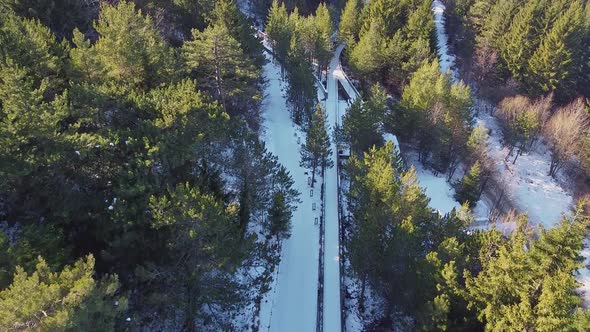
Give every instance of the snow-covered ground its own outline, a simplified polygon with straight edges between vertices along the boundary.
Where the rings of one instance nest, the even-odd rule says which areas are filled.
[[[456,209],[460,208],[460,204],[453,198],[454,190],[448,182],[447,182],[445,174],[435,174],[430,170],[426,169],[417,159],[415,155],[406,155],[416,171],[419,183],[425,190],[426,195],[430,198],[429,206],[444,215],[450,212],[455,208]]]
[[[562,214],[569,212],[573,206],[573,195],[563,188],[563,184],[568,180],[559,172],[560,183],[548,175],[551,157],[551,153],[543,142],[538,142],[531,151],[518,157],[516,163],[512,165],[513,155],[506,163],[505,158],[510,150],[502,145],[502,138],[501,129],[497,119],[487,112],[480,112],[477,120],[493,131],[489,138],[490,156],[496,163],[498,176],[502,177],[501,181],[506,185],[506,194],[519,210],[528,212],[530,222],[535,225],[539,224],[549,229],[561,220]]]
[[[458,74],[453,69],[455,62],[455,56],[449,53],[448,44],[448,37],[446,33],[445,26],[445,15],[444,17],[445,5],[439,0],[434,0],[432,4],[432,10],[433,10],[436,33],[437,47],[439,63],[442,72],[445,73],[448,71],[450,71],[453,78],[456,79]]]
[[[263,112],[265,132],[264,140],[269,151],[278,157],[279,162],[288,169],[295,182],[294,186],[301,194],[301,203],[293,214],[291,236],[283,242],[281,261],[270,292],[265,295],[261,305],[260,318],[260,331],[312,331],[316,329],[317,306],[319,242],[319,226],[314,221],[320,217],[320,193],[318,185],[313,191],[308,184],[308,171],[299,165],[300,156],[299,147],[300,143],[305,141],[305,136],[291,121],[284,94],[287,87],[280,78],[280,68],[270,61],[264,68],[264,74],[268,84]]]

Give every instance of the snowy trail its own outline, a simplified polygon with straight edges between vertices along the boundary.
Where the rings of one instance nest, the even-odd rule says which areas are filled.
[[[280,163],[288,169],[295,182],[294,186],[301,194],[301,203],[293,214],[291,236],[283,242],[281,261],[270,292],[266,294],[261,305],[260,320],[260,330],[285,332],[292,331],[314,331],[316,327],[318,279],[319,239],[319,227],[313,222],[320,216],[319,187],[316,187],[311,198],[306,170],[299,165],[300,155],[298,142],[304,142],[304,135],[292,123],[282,90],[287,88],[280,78],[280,68],[270,61],[264,68],[264,74],[268,82],[264,107],[264,126],[266,131],[264,139],[268,150],[278,157]],[[317,208],[312,210],[314,202]]]
[[[450,71],[452,76],[454,80],[457,80],[457,75],[453,68],[455,61],[455,57],[450,54],[448,47],[448,37],[445,31],[445,20],[444,13],[446,8],[444,4],[439,0],[434,0],[432,4],[432,10],[434,14],[434,19],[436,32],[436,36],[438,55],[440,68],[443,73]]]

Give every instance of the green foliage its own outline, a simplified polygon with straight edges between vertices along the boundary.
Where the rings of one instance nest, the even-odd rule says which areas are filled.
[[[274,0],[268,14],[265,30],[271,42],[272,48],[279,61],[285,61],[290,47],[292,32],[293,28],[290,23],[288,14],[284,3],[279,4],[279,0]]]
[[[287,97],[295,123],[301,126],[310,122],[317,95],[312,61],[317,61],[317,78],[321,77],[322,70],[326,70],[331,56],[331,47],[332,24],[329,12],[325,5],[318,6],[315,16],[301,17],[297,8],[289,15],[283,2],[279,7],[278,1],[274,1],[268,15],[266,31],[271,43],[272,49],[276,59],[282,64],[283,73],[286,72],[286,76],[289,86]]]
[[[229,35],[238,41],[245,54],[247,54],[257,67],[261,66],[266,62],[263,52],[262,44],[255,34],[256,32],[254,28],[245,16],[240,10],[234,0],[222,0],[220,1],[215,1],[215,6],[211,13],[210,25],[215,25],[222,24],[229,31]]]
[[[359,42],[355,45],[350,54],[351,65],[352,65],[355,71],[359,72],[359,74],[364,75],[372,74],[381,71],[385,64],[383,52],[384,44],[384,37],[381,32],[377,23],[372,23],[369,27],[366,32],[361,35]]]
[[[526,216],[522,216],[517,219],[518,227],[510,237],[493,243],[484,242],[480,253],[481,271],[475,275],[467,271],[465,285],[470,306],[477,308],[479,320],[486,324],[486,330],[496,331],[516,329],[529,329],[541,331],[564,330],[577,330],[575,316],[581,310],[581,299],[575,291],[578,285],[573,274],[580,266],[581,259],[579,255],[588,221],[579,212],[571,219],[564,218],[558,226],[550,230],[542,230],[539,239],[533,239],[531,233],[526,230]]]
[[[473,165],[460,181],[455,184],[455,199],[463,204],[468,203],[469,207],[473,209],[479,200],[481,193],[481,168],[480,164],[477,160]]]
[[[473,129],[470,134],[467,141],[466,146],[471,158],[480,161],[487,159],[488,155],[488,150],[487,141],[489,137],[488,130],[483,123],[481,123]]]
[[[438,65],[438,61],[428,63],[424,63],[412,76],[409,83],[404,89],[400,103],[400,109],[393,113],[391,123],[396,124],[402,137],[415,136],[419,139],[421,159],[425,161],[430,154],[434,153],[434,161],[444,169],[450,167],[452,172],[459,156],[463,154],[465,146],[457,142],[466,142],[471,129],[472,119],[470,108],[472,104],[470,90],[463,82],[457,83],[452,83],[449,74],[441,74]]]
[[[178,64],[173,50],[168,47],[156,29],[155,25],[150,17],[144,17],[140,11],[136,11],[134,3],[122,1],[116,6],[102,5],[98,20],[94,23],[94,27],[100,37],[94,46],[99,65],[99,71],[104,82],[112,79],[142,87],[154,87],[176,75]]]
[[[582,46],[589,35],[584,23],[584,1],[508,0],[491,1],[479,0],[458,4],[453,10],[451,22],[457,22],[460,42],[465,44],[476,43],[476,49],[474,53],[474,71],[483,78],[478,79],[488,88],[503,84],[508,78],[514,78],[520,85],[521,90],[532,96],[537,96],[553,92],[559,102],[567,102],[580,93],[586,93],[584,67],[587,57],[587,50]],[[474,42],[463,42],[470,39]]]
[[[239,42],[233,38],[229,30],[224,25],[208,26],[203,32],[193,30],[193,41],[185,42],[182,50],[184,59],[189,71],[194,74],[201,88],[209,91],[220,103],[225,111],[231,114],[243,114],[252,106],[252,101],[261,100],[256,83],[260,76],[260,71],[244,53]]]
[[[95,331],[114,330],[119,315],[127,308],[126,299],[115,294],[119,286],[117,275],[109,275],[98,281],[93,279],[95,260],[91,254],[84,259],[78,260],[74,266],[66,266],[61,272],[52,272],[46,262],[40,257],[34,273],[28,274],[21,267],[17,267],[13,282],[10,287],[0,292],[0,326],[3,330],[22,329],[76,331],[82,330],[89,331]]]
[[[274,195],[272,205],[269,211],[268,216],[270,224],[270,234],[280,239],[286,239],[290,234],[292,213],[288,206],[286,202],[284,192],[279,191]]]
[[[537,95],[556,91],[556,96],[559,101],[571,96],[577,84],[577,80],[580,74],[579,70],[580,62],[579,58],[581,43],[580,36],[580,32],[582,25],[581,17],[582,6],[579,1],[575,1],[567,11],[560,15],[551,29],[544,38],[541,44],[531,57],[529,63],[530,74],[527,81],[529,88],[529,92],[534,95]]]
[[[501,55],[506,64],[509,71],[514,78],[522,81],[526,73],[528,59],[530,59],[534,51],[538,45],[540,27],[538,26],[539,22],[535,20],[540,13],[540,5],[534,1],[530,1],[522,8],[518,12],[515,16],[513,21],[509,28],[508,32],[502,37],[501,46]]]
[[[67,35],[76,27],[86,28],[89,24],[93,9],[89,2],[74,0],[0,0],[0,9],[13,11],[20,16],[37,19],[46,26],[50,27],[60,35]]]
[[[0,34],[2,42],[0,44],[0,58],[3,65],[6,66],[14,64],[26,70],[26,74],[33,80],[36,87],[38,87],[43,79],[47,79],[48,89],[57,89],[62,87],[63,81],[63,58],[67,53],[67,49],[63,43],[59,43],[53,33],[46,27],[41,24],[38,20],[22,18],[11,14],[5,14],[0,21]]]
[[[339,31],[339,35],[340,39],[347,43],[349,49],[353,48],[357,41],[360,30],[360,13],[359,6],[360,8],[359,0],[347,0],[344,8],[341,14],[340,18]]]
[[[56,270],[90,252],[96,256],[96,278],[115,272],[121,277],[123,291],[133,293],[130,303],[134,325],[160,329],[159,323],[148,320],[146,308],[157,308],[162,317],[185,318],[179,329],[197,329],[217,319],[219,329],[235,329],[225,319],[245,303],[253,303],[255,294],[244,291],[268,287],[268,277],[236,282],[235,271],[246,262],[274,268],[278,248],[270,233],[277,230],[260,217],[273,210],[278,219],[286,223],[298,199],[291,176],[264,147],[257,136],[261,94],[260,66],[264,63],[260,45],[252,29],[233,1],[173,1],[142,1],[137,8],[160,15],[157,23],[137,9],[134,3],[122,1],[115,6],[103,3],[94,31],[83,33],[77,29],[60,44],[50,30],[38,22],[5,12],[0,19],[0,195],[2,220],[7,222],[7,234],[0,234],[0,289],[8,295],[12,272],[18,264],[28,273],[34,272],[37,255],[46,256],[48,267]],[[54,330],[108,331],[124,327],[113,325],[113,283],[108,281],[109,293],[102,293],[102,283],[84,279],[78,283],[86,288],[71,306],[57,298],[50,309],[25,307],[27,317],[16,317],[15,306],[5,308],[7,320],[32,322],[30,313],[55,326]],[[194,24],[203,29],[195,31],[195,40],[174,49],[162,37],[168,19],[186,28]],[[196,21],[188,25],[170,9],[173,5],[196,11],[186,15],[206,15],[211,19],[209,28]],[[43,280],[38,286],[49,285],[63,296],[69,295],[66,286],[59,289]],[[254,243],[251,230],[260,230],[261,240]],[[45,299],[42,294],[30,301],[35,307]],[[221,88],[225,93],[225,101],[215,93]],[[285,228],[278,230],[281,237],[289,236]],[[211,58],[213,49],[224,51]],[[36,276],[20,274],[25,279]]]
[[[192,325],[201,304],[222,301],[229,307],[237,305],[243,298],[238,286],[229,276],[239,262],[250,255],[253,238],[242,239],[237,217],[238,207],[234,204],[225,207],[212,196],[201,194],[199,190],[187,184],[181,185],[161,196],[151,196],[150,201],[150,210],[153,215],[152,227],[160,232],[168,232],[176,237],[167,246],[169,257],[168,264],[161,265],[159,269],[167,269],[169,273],[162,274],[147,267],[141,270],[141,277],[165,286],[168,293],[163,296],[163,304],[172,304],[173,308],[183,313],[186,328]],[[221,291],[226,287],[234,290],[230,292]]]
[[[0,80],[0,100],[2,100],[2,108],[0,112],[0,156],[2,165],[0,187],[4,187],[13,180],[15,176],[25,176],[31,174],[37,168],[59,158],[56,154],[53,136],[56,129],[55,125],[59,119],[50,104],[44,102],[43,97],[47,88],[47,81],[43,80],[38,88],[26,69],[9,60],[7,64],[0,67],[0,72],[2,76]]]
[[[349,50],[351,67],[356,73],[374,83],[383,82],[395,90],[400,91],[407,77],[411,75],[423,62],[433,57],[432,52],[434,48],[431,44],[434,31],[434,24],[429,1],[371,1],[363,10],[362,20],[358,43],[353,44]]]
[[[315,182],[315,174],[318,167],[321,167],[322,171],[327,167],[329,168],[334,166],[331,158],[330,139],[327,130],[327,117],[325,109],[319,103],[313,115],[310,126],[308,130],[305,145],[302,146],[301,151],[301,165],[312,170],[312,183]]]
[[[421,40],[430,41],[434,33],[435,28],[434,21],[432,17],[432,12],[429,1],[423,1],[416,9],[409,14],[406,26],[404,28],[407,37],[406,38],[411,41]]]
[[[385,92],[380,86],[374,86],[372,96],[368,101],[364,103],[359,99],[355,100],[348,109],[343,120],[343,132],[347,141],[351,143],[351,147],[359,156],[368,151],[374,146],[381,146],[383,143],[381,125],[385,115],[386,109],[386,97]]]
[[[399,310],[412,315],[420,315],[423,311],[427,301],[436,290],[434,274],[430,267],[428,252],[443,244],[448,237],[460,235],[466,224],[454,213],[442,218],[428,207],[429,200],[418,183],[416,173],[413,168],[407,171],[400,168],[393,144],[389,141],[382,149],[373,148],[360,159],[353,154],[346,169],[351,178],[351,185],[349,195],[351,216],[350,235],[348,246],[351,264],[355,274],[362,282],[359,304],[362,310],[365,297],[364,291],[366,283],[386,300],[387,306],[391,311]],[[439,298],[436,310],[444,315],[445,300]]]

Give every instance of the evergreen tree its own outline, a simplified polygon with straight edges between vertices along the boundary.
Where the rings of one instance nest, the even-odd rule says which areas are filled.
[[[278,60],[282,62],[286,61],[290,46],[293,30],[293,28],[289,20],[289,16],[284,3],[279,4],[279,0],[274,0],[268,14],[265,30],[270,40],[273,51]]]
[[[222,24],[229,31],[229,35],[239,42],[243,51],[257,67],[261,67],[266,62],[263,52],[263,48],[261,42],[256,36],[256,30],[240,10],[234,0],[222,0],[220,1],[215,1],[215,6],[210,15],[210,25],[217,25]]]
[[[363,76],[368,76],[373,79],[377,78],[380,76],[375,77],[383,67],[385,65],[383,53],[384,51],[384,36],[380,31],[380,29],[377,23],[372,23],[369,27],[367,31],[360,36],[359,42],[355,45],[350,54],[350,62],[353,69]]]
[[[105,77],[102,79],[106,82],[111,79],[143,87],[152,87],[157,86],[165,80],[175,77],[177,69],[177,62],[173,52],[164,41],[157,30],[153,21],[149,16],[144,17],[140,11],[136,11],[134,3],[122,1],[116,7],[106,4],[101,6],[100,15],[94,26],[100,37],[94,46]]]
[[[327,116],[323,107],[319,104],[318,104],[307,133],[306,143],[302,146],[301,153],[301,165],[312,170],[312,184],[315,184],[315,174],[318,167],[321,167],[323,175],[323,169],[333,167],[333,163],[330,157],[331,153],[330,144],[330,139],[328,135],[326,122],[327,120]]]
[[[483,16],[484,20],[478,40],[478,45],[488,45],[497,49],[499,46],[501,38],[505,35],[509,28],[512,20],[518,8],[518,4],[519,0],[497,0],[491,7],[487,15]]]
[[[475,206],[479,200],[481,192],[481,167],[479,161],[476,161],[473,165],[460,181],[455,184],[455,199],[461,203],[461,204],[468,203],[470,208],[476,207]]]
[[[364,313],[365,288],[367,283],[386,300],[386,315],[391,315],[390,311],[399,310],[416,315],[425,301],[434,291],[432,273],[427,269],[426,252],[438,246],[447,234],[460,234],[462,226],[452,218],[441,220],[428,207],[428,199],[418,184],[416,173],[413,168],[405,172],[398,167],[393,144],[389,142],[379,150],[373,148],[360,159],[353,154],[346,169],[351,177],[351,185],[349,193],[350,207],[352,218],[349,245],[351,265],[361,284],[359,306]]]
[[[13,11],[20,16],[37,19],[46,26],[49,27],[60,36],[67,35],[76,27],[87,28],[94,10],[93,3],[88,1],[66,0],[0,0],[0,8],[9,11]]]
[[[16,181],[15,177],[31,175],[38,167],[47,166],[50,160],[60,158],[56,153],[52,135],[55,129],[54,125],[59,119],[48,104],[42,101],[47,88],[47,81],[43,81],[37,89],[32,77],[28,75],[28,71],[9,60],[7,64],[0,66],[0,72],[3,76],[0,80],[0,99],[2,103],[0,122],[0,156],[2,166],[0,188],[12,180]]]
[[[65,43],[59,43],[53,33],[38,21],[33,19],[26,19],[9,14],[2,18],[0,25],[0,34],[2,41],[0,44],[0,60],[5,65],[11,62],[26,70],[28,75],[32,78],[36,87],[40,85],[42,80],[45,79],[48,90],[59,90],[63,89],[63,59],[66,54],[66,50]]]
[[[312,66],[302,47],[301,39],[299,35],[293,35],[291,42],[286,65],[287,77],[289,88],[287,92],[287,100],[290,106],[294,122],[299,125],[303,125],[312,121],[312,116],[313,106],[317,98],[317,94],[314,73]]]
[[[435,28],[434,20],[432,14],[431,9],[431,5],[429,1],[423,1],[415,10],[410,13],[406,26],[404,28],[407,38],[411,41],[419,40],[419,39],[423,40],[428,41],[432,40]]]
[[[99,281],[93,279],[95,260],[91,254],[84,259],[80,259],[72,266],[66,266],[61,272],[52,272],[46,262],[40,257],[34,273],[28,274],[22,267],[17,267],[12,284],[4,290],[0,291],[0,327],[6,331],[15,329],[56,330],[72,331],[81,330],[89,330],[98,331],[115,329],[117,319],[122,311],[126,310],[126,299],[115,294],[119,286],[117,275],[106,276]]]
[[[340,17],[339,32],[339,36],[342,41],[346,42],[349,50],[354,48],[357,41],[360,30],[360,13],[359,6],[360,8],[359,0],[347,0],[346,4],[342,12]]]
[[[183,55],[190,72],[194,74],[201,86],[211,91],[213,96],[220,101],[224,111],[233,114],[245,113],[251,105],[248,99],[261,100],[257,87],[257,81],[261,74],[243,51],[239,42],[232,37],[230,32],[224,25],[208,26],[203,32],[193,30],[193,40],[183,43]]]
[[[538,44],[540,29],[537,17],[540,13],[540,6],[537,1],[528,1],[525,6],[521,8],[515,16],[513,21],[507,33],[502,37],[501,48],[501,55],[514,79],[522,81],[526,72],[527,64]]]
[[[327,70],[332,53],[332,37],[333,33],[332,20],[330,16],[330,13],[327,7],[324,3],[321,3],[317,8],[314,20],[319,32],[319,37],[316,43],[316,50],[318,63],[320,72],[323,70]]]
[[[392,36],[397,30],[401,28],[406,21],[407,17],[408,1],[384,0],[373,0],[375,1],[370,1],[366,7],[367,16],[364,18],[361,30],[361,36],[371,29],[371,25],[375,24],[379,29],[379,33],[385,36]]]
[[[539,239],[533,239],[532,232],[528,230],[526,216],[519,216],[517,220],[518,227],[507,240],[496,237],[482,243],[479,260],[481,264],[481,270],[475,275],[471,272],[466,272],[466,296],[469,302],[469,306],[477,308],[479,320],[485,324],[485,328],[494,331],[524,329],[543,331],[562,330],[583,330],[588,329],[587,323],[576,322],[576,318],[585,310],[581,308],[581,297],[574,292],[578,286],[573,273],[580,265],[581,260],[579,256],[588,221],[579,208],[577,212],[571,219],[564,218],[558,226],[548,231],[542,230]]]
[[[488,144],[487,142],[489,137],[488,130],[483,123],[478,124],[471,132],[467,141],[467,148],[471,158],[475,161],[482,161],[487,159],[488,155]]]
[[[373,96],[365,103],[359,99],[354,101],[347,111],[343,119],[343,125],[342,129],[347,141],[350,142],[352,148],[359,156],[368,151],[374,146],[381,146],[383,142],[381,126],[380,125],[385,114],[385,98],[384,91],[376,85],[373,89]]]
[[[466,142],[472,125],[472,116],[470,111],[471,99],[470,89],[462,82],[452,83],[449,74],[440,73],[437,61],[429,63],[424,63],[412,76],[409,83],[404,89],[400,103],[400,109],[393,113],[392,123],[399,123],[399,127],[405,130],[400,132],[402,136],[418,134],[420,154],[420,160],[425,161],[430,154],[435,151],[435,161],[442,170],[448,170],[450,178],[457,166],[458,159],[464,150],[464,144],[457,144],[457,142]]]
[[[542,93],[546,93],[555,91],[557,99],[560,100],[571,95],[574,90],[576,85],[576,81],[579,77],[579,69],[581,64],[577,56],[580,52],[581,48],[580,40],[582,27],[581,22],[581,15],[582,7],[579,1],[575,1],[570,8],[559,17],[551,29],[544,38],[539,47],[534,53],[529,62],[528,84],[530,93],[534,95]]]
[[[270,224],[270,233],[278,239],[284,239],[290,237],[291,221],[292,213],[289,208],[286,202],[284,192],[279,191],[274,194],[273,198],[272,205],[269,211],[268,216]]]
[[[168,273],[157,273],[151,270],[149,265],[142,268],[139,274],[144,280],[160,283],[168,293],[163,299],[172,295],[166,305],[173,305],[171,314],[175,315],[180,312],[184,321],[183,328],[188,331],[195,331],[197,314],[203,305],[218,303],[229,309],[242,301],[244,295],[236,281],[229,277],[238,262],[247,257],[252,249],[252,238],[242,240],[237,219],[238,207],[234,204],[225,207],[212,196],[202,194],[196,189],[186,184],[180,185],[161,196],[151,196],[150,201],[150,210],[153,215],[152,227],[159,231],[174,234],[176,239],[167,244],[169,262],[161,267]],[[228,322],[221,322],[219,328],[228,328]]]

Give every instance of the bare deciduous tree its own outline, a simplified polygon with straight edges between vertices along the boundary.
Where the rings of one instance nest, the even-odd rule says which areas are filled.
[[[492,74],[497,67],[498,60],[499,58],[498,53],[495,49],[490,46],[486,44],[477,48],[475,52],[474,61],[473,71],[474,79],[480,84],[489,79]]]
[[[549,174],[554,177],[562,166],[564,161],[570,160],[579,154],[581,150],[583,141],[589,127],[590,123],[585,109],[586,107],[584,100],[580,98],[569,104],[559,109],[554,116],[550,119],[546,128],[545,133],[551,144],[552,156]]]
[[[552,106],[553,94],[546,96],[534,101],[524,96],[520,95],[503,99],[499,106],[498,115],[502,122],[505,142],[511,149],[506,157],[506,161],[512,154],[514,149],[518,148],[516,155],[513,161],[515,163],[519,155],[525,150],[530,149],[537,140],[540,133],[545,126],[549,117],[549,113]]]

